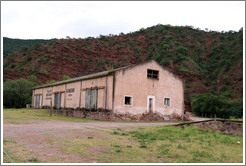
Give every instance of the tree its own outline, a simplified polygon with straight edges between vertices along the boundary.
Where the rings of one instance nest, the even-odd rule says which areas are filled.
[[[66,80],[72,79],[67,75],[63,75],[63,78],[61,79]]]
[[[216,117],[225,118],[229,118],[230,116],[231,115],[229,110],[231,106],[231,103],[228,101],[218,96],[214,95],[210,93],[204,93],[197,95],[192,101],[192,109],[197,115],[201,116],[214,117],[216,114]]]
[[[176,49],[177,54],[180,54],[185,56],[189,55],[189,49],[183,46],[178,46]]]
[[[30,104],[31,103],[32,89],[33,85],[34,87],[34,83],[28,80],[21,78],[22,79],[13,80],[9,80],[4,83],[3,88],[3,105],[7,108],[21,108],[25,107],[26,104]]]

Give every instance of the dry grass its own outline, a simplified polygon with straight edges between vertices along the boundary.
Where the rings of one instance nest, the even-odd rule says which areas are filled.
[[[15,162],[24,163],[91,163],[95,162],[100,163],[243,163],[243,137],[210,132],[201,131],[194,127],[187,127],[183,129],[178,127],[168,126],[159,126],[157,127],[142,127],[112,128],[101,128],[71,129],[39,131],[31,133],[9,137],[4,134],[3,144],[4,148]],[[22,125],[28,120],[54,120],[77,122],[89,122],[90,120],[76,118],[72,118],[56,115],[49,117],[49,111],[31,110],[24,109],[14,110],[4,110],[4,124]],[[35,121],[30,122],[30,124],[35,123]],[[5,157],[4,162],[7,162]]]

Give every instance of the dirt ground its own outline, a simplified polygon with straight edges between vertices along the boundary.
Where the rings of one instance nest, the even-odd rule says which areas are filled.
[[[195,116],[194,114],[190,112],[187,112],[185,113],[190,116],[188,117],[193,121],[202,121],[212,119],[210,118],[204,118]]]
[[[18,124],[10,124],[8,123],[3,125],[4,147],[8,149],[8,153],[13,156],[18,156],[17,159],[13,158],[14,161],[19,162],[34,162],[75,163],[73,162],[80,163],[107,162],[107,158],[109,158],[109,153],[107,153],[107,157],[102,157],[107,149],[102,146],[103,140],[107,140],[107,142],[113,141],[119,138],[115,138],[109,133],[116,129],[120,129],[126,127],[156,126],[160,126],[176,124],[172,122],[168,123],[129,123],[107,122],[88,122],[84,123],[78,122],[52,121],[38,120],[31,120],[27,121],[22,121]],[[98,142],[94,142],[94,144],[90,146],[84,151],[77,149],[81,154],[71,153],[74,149],[69,150],[70,147],[76,147],[75,143],[79,140],[85,141],[84,145],[86,148],[88,143],[89,144],[92,142],[85,142],[89,138],[93,138],[94,140],[98,140]],[[135,141],[123,140],[124,142],[128,141],[128,144],[135,144]],[[82,142],[78,142],[78,146],[80,146]],[[66,145],[64,148],[64,144]]]

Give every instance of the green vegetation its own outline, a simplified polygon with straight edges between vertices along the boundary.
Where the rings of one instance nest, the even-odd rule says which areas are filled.
[[[62,80],[67,80],[72,79],[67,75],[63,75]]]
[[[55,66],[59,69],[66,69],[70,76],[77,76],[77,73],[84,74],[89,74],[138,63],[144,61],[153,59],[163,66],[181,77],[187,84],[185,89],[188,94],[184,100],[190,100],[198,94],[202,92],[210,92],[213,94],[223,96],[231,100],[239,99],[243,97],[242,81],[243,77],[243,28],[238,31],[220,32],[196,29],[191,26],[175,26],[158,24],[154,26],[146,28],[142,28],[138,31],[129,33],[124,35],[121,32],[120,36],[110,34],[108,35],[101,35],[96,38],[89,37],[85,39],[63,39],[45,44],[37,43],[31,46],[25,46],[24,43],[28,41],[24,40],[17,40],[23,44],[22,48],[17,52],[8,53],[4,60],[4,69],[6,77],[14,73],[18,73],[20,77],[25,74],[46,77],[50,79],[57,79],[55,72],[48,69]],[[4,43],[4,51],[9,45]],[[45,71],[49,71],[48,75]],[[15,42],[15,39],[10,40]],[[17,44],[11,43],[15,46]]]
[[[122,128],[96,127],[92,127],[87,123],[86,130],[59,128],[53,129],[45,128],[41,131],[35,130],[30,141],[23,139],[16,141],[16,137],[6,137],[4,134],[3,143],[3,147],[14,161],[18,163],[22,162],[27,163],[43,162],[47,163],[54,162],[58,163],[69,162],[81,163],[82,162],[121,163],[243,163],[243,136],[237,136],[222,134],[206,129],[201,129],[194,127],[187,127],[183,128],[171,126],[141,127],[126,127]],[[50,118],[49,110],[39,109],[3,109],[3,123],[19,126],[24,125],[41,125],[46,122],[41,120],[47,120],[51,125],[54,120],[54,125],[57,125],[57,121],[62,121],[73,124],[76,122],[80,122],[79,124],[87,122],[94,122],[96,121],[79,118],[72,118],[54,114]],[[30,145],[39,147],[39,150],[29,149]],[[47,150],[50,152],[48,156],[42,152]],[[25,138],[23,134],[19,138]],[[4,162],[7,161],[5,157]]]
[[[49,75],[49,72],[46,70],[42,70],[41,73],[47,75]]]
[[[3,113],[4,119],[4,123],[18,124],[22,122],[20,121],[27,120],[45,120],[52,121],[50,120],[58,121],[77,122],[92,122],[96,120],[92,120],[80,118],[74,118],[61,115],[53,113],[51,117],[50,114],[50,110],[48,109],[28,109],[24,108],[20,109],[7,108],[9,109],[4,109]]]
[[[41,57],[39,60],[39,62],[44,63],[50,63],[51,61],[52,60],[46,57]]]
[[[240,100],[237,102],[231,102],[222,97],[214,95],[210,93],[204,93],[196,96],[192,101],[192,110],[199,116],[211,117],[228,118],[232,117],[235,118],[242,118],[243,114],[243,104],[242,100]]]
[[[49,81],[48,81],[44,84],[50,84],[55,83],[55,80],[51,80]]]
[[[37,85],[41,84],[41,82],[37,77],[35,74],[31,74],[33,75],[27,76],[27,79],[32,82],[36,85]]]
[[[24,79],[18,79],[16,80],[10,80],[5,82],[3,86],[3,105],[7,108],[21,108],[26,106],[26,104],[30,104],[31,103],[32,89],[33,85],[34,87],[34,83],[28,80]]]
[[[242,136],[232,136],[218,133],[214,133],[208,130],[209,131],[202,130],[195,127],[187,127],[183,128],[177,127],[170,127],[147,127],[141,130],[133,130],[128,132],[131,136],[135,138],[139,143],[139,148],[144,148],[144,150],[151,150],[161,161],[166,162],[174,162],[181,163],[179,162],[196,163],[223,162],[227,161],[228,162],[235,162],[234,159],[238,158],[238,162],[242,162],[242,157],[240,160],[237,156],[236,153],[242,153]],[[226,159],[222,156],[228,156],[228,158]],[[236,146],[238,148],[236,151]],[[240,142],[240,144],[237,143]],[[231,155],[228,154],[231,153]]]
[[[24,52],[28,51],[31,46],[35,49],[39,46],[39,44],[43,43],[47,43],[52,42],[58,39],[42,40],[37,40],[39,39],[30,40],[16,39],[6,38],[8,37],[3,37],[3,55],[4,57],[16,51],[24,51]]]

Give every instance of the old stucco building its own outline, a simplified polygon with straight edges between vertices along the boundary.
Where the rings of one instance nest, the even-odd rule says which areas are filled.
[[[99,108],[111,110],[116,114],[124,114],[128,113],[136,115],[148,112],[157,112],[163,115],[169,115],[174,113],[179,115],[183,115],[184,92],[183,81],[170,72],[166,70],[155,61],[151,60],[140,64],[102,72],[90,75],[75,78],[68,80],[53,83],[38,87],[33,90],[32,103],[32,107],[37,108],[47,107],[51,106],[57,109],[64,108],[78,108],[99,109]]]

